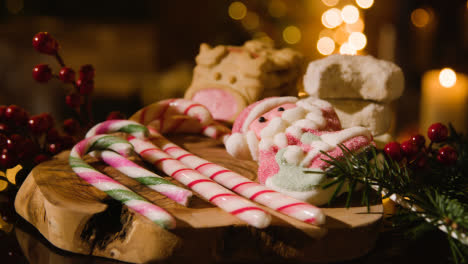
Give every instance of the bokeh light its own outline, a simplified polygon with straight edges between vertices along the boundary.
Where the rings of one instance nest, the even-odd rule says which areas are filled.
[[[246,16],[247,12],[247,7],[241,2],[235,1],[237,2],[232,2],[229,6],[228,11],[229,15],[232,19],[239,20],[243,19]]]
[[[298,43],[301,39],[301,32],[298,27],[294,26],[287,26],[283,31],[283,38],[286,43],[290,44],[294,44]]]
[[[358,32],[354,32],[350,34],[348,42],[351,45],[357,50],[361,50],[365,47],[367,43],[367,39],[365,35],[362,33]]]
[[[271,16],[274,17],[278,18],[283,16],[286,14],[287,8],[286,4],[281,0],[273,0],[269,3],[268,7],[268,11]]]
[[[319,34],[319,39],[323,37],[328,37],[333,38],[335,33],[335,31],[330,29],[324,28],[326,29],[321,30]]]
[[[249,30],[253,30],[259,27],[260,21],[259,17],[256,13],[252,12],[247,12],[246,16],[241,20],[242,24],[245,28]]]
[[[330,7],[335,6],[338,4],[339,0],[322,0],[322,1],[325,5]]]
[[[324,55],[328,55],[332,54],[335,49],[335,43],[333,39],[329,37],[323,37],[319,39],[317,43],[317,49],[320,54]]]
[[[453,87],[456,83],[457,79],[456,74],[452,69],[448,68],[443,68],[445,69],[442,69],[439,75],[439,81],[442,86],[448,88]]]
[[[370,8],[374,3],[374,0],[356,0],[356,4],[361,8],[366,9]]]
[[[430,18],[430,14],[427,9],[421,8],[417,8],[419,9],[415,9],[411,14],[411,20],[414,26],[419,27],[424,27],[429,23],[431,16]]]
[[[344,24],[346,25],[346,29],[351,32],[363,32],[364,30],[365,25],[364,22],[361,17],[360,17],[356,23],[350,24]]]
[[[346,27],[341,26],[335,30],[333,38],[335,41],[336,42],[341,45],[347,41],[349,41],[348,40],[350,33],[344,28]]]
[[[345,42],[340,48],[339,53],[340,51],[340,54],[352,55],[356,55],[357,53],[356,49],[351,45],[349,43]]]
[[[359,18],[359,10],[353,5],[347,5],[343,7],[341,11],[341,15],[344,22],[348,24],[353,24],[357,22]]]
[[[335,8],[331,8],[323,13],[322,18],[322,23],[325,27],[330,28],[334,28],[338,26],[342,23],[341,13],[339,9]]]

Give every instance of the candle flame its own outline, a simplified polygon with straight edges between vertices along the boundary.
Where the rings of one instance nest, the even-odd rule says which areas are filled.
[[[439,75],[439,81],[442,86],[448,88],[453,87],[456,83],[457,79],[456,74],[452,69],[448,68],[443,68],[445,69],[442,69]]]

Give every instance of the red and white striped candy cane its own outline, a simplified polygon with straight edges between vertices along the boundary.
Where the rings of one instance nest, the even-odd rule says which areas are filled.
[[[72,149],[69,158],[69,163],[75,173],[80,177],[98,189],[105,192],[110,196],[126,205],[132,210],[143,215],[155,223],[164,228],[174,228],[176,223],[174,218],[165,210],[151,203],[145,199],[118,182],[88,165],[82,158],[85,154],[91,151],[96,150],[110,149],[124,155],[126,155],[132,151],[132,146],[125,140],[114,136],[104,135],[98,135],[83,140],[76,144]]]
[[[216,164],[212,163],[197,156],[183,149],[169,141],[155,131],[149,128],[151,135],[160,137],[158,146],[164,151],[169,154],[174,158],[182,162],[191,168],[196,170],[229,189],[249,199],[259,203],[277,211],[307,223],[316,224],[323,224],[325,221],[325,216],[319,208],[308,203],[303,202],[283,194],[270,189],[256,182],[252,181],[241,175]]]
[[[215,205],[255,227],[259,228],[263,228],[268,226],[271,220],[271,216],[262,209],[251,202],[231,192],[207,177],[188,167],[181,162],[173,158],[150,142],[130,136],[129,141],[134,147],[136,152],[145,160],[151,163],[175,179],[198,193],[207,200]]]
[[[93,153],[95,157],[100,159],[117,170],[156,191],[164,195],[174,201],[186,207],[192,195],[192,192],[178,186],[156,174],[144,168],[122,156],[112,151],[105,151],[98,151]]]
[[[162,194],[182,205],[186,206],[192,194],[190,191],[180,187],[168,181],[156,174],[145,169],[123,157],[111,152],[104,155],[100,155],[103,161],[130,177],[134,178],[141,183]],[[144,139],[149,133],[147,128],[136,122],[127,120],[109,120],[98,124],[93,127],[87,132],[86,137],[91,137],[100,134],[104,134],[114,132],[121,132],[133,135]]]

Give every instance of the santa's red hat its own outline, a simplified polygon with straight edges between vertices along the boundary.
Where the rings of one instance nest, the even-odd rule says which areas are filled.
[[[241,112],[234,123],[232,133],[225,142],[226,148],[227,150],[232,156],[240,158],[257,160],[258,148],[258,139],[254,132],[249,130],[249,125],[255,120],[265,113],[278,106],[288,103],[296,103],[299,99],[296,97],[269,97],[250,105]]]

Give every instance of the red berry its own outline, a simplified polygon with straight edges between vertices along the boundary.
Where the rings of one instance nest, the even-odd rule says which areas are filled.
[[[446,126],[440,123],[433,123],[428,129],[428,136],[430,140],[437,143],[440,142],[445,141],[448,137],[448,130]]]
[[[30,130],[33,134],[39,135],[47,131],[46,125],[44,120],[41,115],[34,115],[36,116],[32,116],[28,121],[28,125]]]
[[[48,130],[54,127],[54,118],[48,113],[42,113],[40,115],[43,120],[44,124],[46,130]]]
[[[11,125],[17,126],[21,126],[27,123],[27,121],[29,118],[27,113],[21,108],[15,105],[9,105],[5,110],[5,121],[6,121]]]
[[[409,140],[402,142],[401,145],[400,144],[401,150],[406,157],[412,157],[418,153],[418,147],[414,144],[412,140]]]
[[[456,150],[453,147],[447,146],[440,148],[438,152],[437,159],[439,162],[446,165],[450,165],[455,163],[458,157]]]
[[[46,138],[47,142],[51,143],[58,142],[60,140],[60,136],[58,132],[55,128],[51,128],[47,133]]]
[[[402,158],[401,148],[399,143],[397,142],[390,142],[386,144],[384,148],[384,152],[392,159],[396,161],[400,161]]]
[[[19,147],[23,140],[23,138],[21,135],[17,134],[13,134],[7,139],[6,143],[6,148],[10,151],[14,151],[18,150]]]
[[[8,125],[4,123],[0,123],[0,133],[8,134],[10,131],[10,129]]]
[[[15,154],[14,153],[14,152],[4,150],[0,155],[0,167],[6,168],[10,168],[16,165],[17,163],[17,159]]]
[[[52,143],[48,145],[47,148],[48,153],[53,154],[51,155],[55,155],[57,154],[62,150],[61,145],[60,143]]]
[[[50,67],[46,64],[37,64],[33,69],[32,75],[35,80],[40,83],[45,83],[49,81],[52,77],[52,71]]]
[[[50,159],[50,157],[44,154],[39,154],[35,156],[34,160],[33,160],[35,164],[39,164]]]
[[[75,74],[74,70],[68,67],[63,67],[59,72],[59,79],[65,83],[73,83],[75,80]]]
[[[415,135],[413,135],[410,140],[410,141],[418,147],[420,148],[425,146],[425,140],[424,136],[423,136],[419,134]]]
[[[89,95],[94,89],[94,82],[95,81],[91,80],[78,79],[77,84],[79,91],[80,94],[83,95]]]
[[[92,65],[88,64],[81,66],[79,73],[81,81],[82,80],[93,80],[95,75],[95,71]]]
[[[72,93],[66,96],[66,104],[71,108],[78,108],[80,106],[81,102],[81,96],[79,94],[75,93]]]
[[[64,130],[67,134],[72,135],[73,135],[79,131],[80,126],[79,122],[75,119],[70,118],[65,120],[64,119],[63,126]]]
[[[123,115],[121,112],[117,111],[112,111],[114,112],[110,112],[107,117],[106,120],[114,120],[125,119],[124,113]]]
[[[58,43],[49,33],[45,32],[39,32],[33,37],[33,41],[32,42],[33,46],[38,52],[43,53],[50,55],[55,55],[57,52],[59,47]]]

